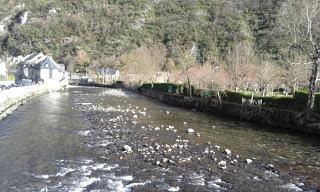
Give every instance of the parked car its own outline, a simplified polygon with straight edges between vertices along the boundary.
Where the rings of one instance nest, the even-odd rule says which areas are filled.
[[[16,83],[14,83],[18,86],[31,86],[32,84],[32,80],[27,79],[23,79],[20,81],[16,81]]]
[[[4,85],[0,85],[0,90],[3,90],[8,88]]]

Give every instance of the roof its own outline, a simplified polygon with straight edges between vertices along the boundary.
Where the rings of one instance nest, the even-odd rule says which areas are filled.
[[[109,67],[105,68],[102,68],[97,71],[99,73],[102,75],[115,75],[119,74],[119,70]]]
[[[60,71],[65,72],[65,66],[62,64],[57,64],[53,59],[51,56],[47,56],[42,53],[33,53],[28,55],[18,64],[24,66],[24,68],[28,68],[30,67],[34,69],[57,69]]]
[[[34,53],[32,54],[24,60],[25,63],[33,65],[34,64],[36,64],[44,60],[46,57],[43,53]]]
[[[20,63],[20,64],[35,65],[43,61],[44,59],[45,61],[46,56],[42,53],[34,53],[27,55]]]
[[[40,63],[40,68],[43,69],[57,69],[61,71],[63,71],[65,70],[61,67],[63,66],[58,64],[51,58],[53,57],[48,56],[44,61]]]

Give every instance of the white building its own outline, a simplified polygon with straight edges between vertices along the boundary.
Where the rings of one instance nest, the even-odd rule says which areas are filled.
[[[98,75],[101,77],[102,77],[103,82],[106,83],[112,83],[118,80],[120,75],[120,71],[117,69],[109,67],[105,68],[103,68],[97,71]]]
[[[49,80],[53,80],[58,81],[62,80],[68,77],[64,68],[64,66],[58,64],[53,60],[51,56],[47,57],[46,58],[43,62],[42,61],[38,67],[40,67],[40,74],[39,78],[45,81]]]
[[[68,79],[68,74],[65,70],[64,65],[56,63],[51,56],[47,56],[41,53],[35,53],[29,55],[22,61],[18,64],[18,67],[16,76],[16,80],[29,79],[33,81],[31,82],[37,83],[42,82],[47,83],[51,81],[54,81],[59,82]]]
[[[5,77],[7,76],[7,72],[6,63],[0,59],[0,76]]]

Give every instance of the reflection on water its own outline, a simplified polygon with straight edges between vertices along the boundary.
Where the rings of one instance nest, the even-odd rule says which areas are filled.
[[[116,105],[120,103],[132,104],[132,106],[147,110],[148,114],[140,120],[147,122],[152,121],[159,125],[173,125],[178,132],[185,133],[188,128],[192,128],[202,136],[195,138],[195,142],[211,142],[235,152],[244,158],[257,158],[267,163],[271,163],[283,169],[305,177],[314,183],[320,180],[320,141],[315,137],[309,135],[291,134],[285,131],[259,125],[255,125],[228,119],[220,118],[193,111],[170,107],[152,100],[119,90],[113,91],[106,89],[74,88],[66,92],[48,94],[37,98],[20,107],[14,114],[0,122],[0,188],[16,191],[24,189],[30,191],[43,189],[64,191],[68,190],[81,191],[93,183],[101,183],[95,188],[113,189],[117,188],[124,190],[136,185],[142,185],[151,181],[136,182],[127,185],[123,183],[133,180],[132,175],[116,175],[114,171],[121,169],[115,164],[106,164],[105,159],[100,152],[93,150],[84,141],[83,137],[90,138],[92,132],[89,124],[82,119],[80,114],[74,107],[80,104],[81,95],[91,96],[86,104]],[[105,137],[93,147],[104,147],[108,145],[108,141]],[[166,186],[166,189],[179,190],[178,188]]]

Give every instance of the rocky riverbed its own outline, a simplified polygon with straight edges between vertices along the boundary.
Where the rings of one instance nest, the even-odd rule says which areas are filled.
[[[31,192],[36,191],[65,192],[144,191],[316,191],[319,187],[320,160],[319,141],[311,136],[291,135],[285,132],[273,131],[243,122],[211,116],[196,111],[170,107],[161,103],[133,93],[115,89],[80,87],[70,87],[66,91],[47,94],[35,98],[27,102],[0,122],[0,145],[5,147],[0,148],[0,185],[1,191]]]
[[[181,122],[181,126],[174,126],[169,121],[162,124],[154,121],[157,117],[153,117],[152,109],[145,108],[135,105],[135,103],[121,98],[126,97],[126,93],[119,90],[108,90],[98,98],[92,99],[89,95],[85,95],[76,101],[75,110],[80,110],[84,118],[89,122],[92,129],[81,132],[82,136],[86,138],[85,144],[95,150],[105,154],[107,163],[116,164],[127,169],[119,172],[129,173],[133,178],[125,182],[131,191],[313,191],[310,187],[305,185],[302,178],[293,176],[289,173],[278,170],[276,165],[268,164],[268,161],[260,161],[253,158],[243,158],[236,153],[228,149],[222,148],[215,143],[207,142],[197,142],[203,138],[201,134],[197,132],[197,127],[188,127],[188,118]],[[110,104],[103,104],[96,101],[103,100],[104,94],[108,94],[119,98],[117,103]],[[174,115],[168,110],[161,110],[160,112],[168,116]]]

